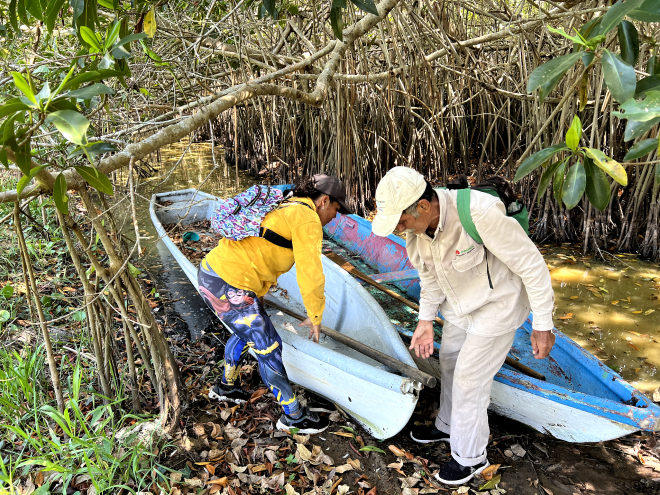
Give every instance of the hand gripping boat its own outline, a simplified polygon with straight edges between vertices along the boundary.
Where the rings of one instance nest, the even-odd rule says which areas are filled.
[[[267,310],[283,342],[283,360],[290,380],[333,401],[363,426],[375,438],[384,439],[394,436],[406,425],[416,405],[421,383],[402,376],[384,365],[326,336],[317,344],[307,338],[309,331],[298,327],[298,321],[273,309]],[[323,257],[323,267],[326,283],[326,306],[323,319],[324,325],[415,368],[415,364],[398,333],[383,310],[357,281],[334,263]],[[175,258],[193,285],[197,288],[197,267],[190,262],[168,236],[163,225],[174,223],[185,225],[208,219],[217,207],[218,198],[193,189],[153,194],[150,204],[150,215],[159,237]],[[267,296],[279,305],[303,316],[305,312],[298,286],[295,268],[279,277],[277,288]],[[169,206],[160,206],[166,201]]]

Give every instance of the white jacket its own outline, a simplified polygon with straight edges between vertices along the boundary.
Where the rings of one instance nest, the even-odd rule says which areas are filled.
[[[427,234],[407,234],[406,245],[409,259],[420,275],[421,289],[419,320],[432,321],[439,310],[446,320],[464,329],[469,333],[487,336],[497,336],[516,330],[525,320],[531,308],[534,314],[533,330],[549,331],[553,329],[554,294],[547,265],[536,247],[515,219],[506,216],[504,204],[497,198],[489,194],[472,190],[470,204],[472,219],[484,244],[479,244],[469,236],[460,223],[457,207],[457,190],[437,189],[440,211],[439,224],[432,240]],[[493,288],[490,288],[487,273],[487,263]]]

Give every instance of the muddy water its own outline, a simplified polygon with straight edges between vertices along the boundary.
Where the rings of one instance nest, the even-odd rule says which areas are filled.
[[[637,260],[634,255],[618,255],[604,254],[605,260],[591,256],[582,257],[581,252],[569,246],[540,246],[551,273],[556,299],[555,323],[558,328],[619,373],[641,391],[650,392],[660,387],[660,375],[657,371],[660,361],[660,267],[656,264]],[[141,180],[138,190],[137,206],[138,222],[145,238],[141,242],[144,249],[143,265],[147,267],[148,275],[157,279],[159,288],[167,289],[170,303],[185,322],[193,337],[216,322],[167,249],[157,241],[155,231],[149,217],[148,202],[153,193],[200,187],[204,191],[220,197],[227,197],[252,185],[255,180],[241,172],[237,188],[234,168],[229,167],[229,177],[224,177],[224,156],[216,151],[216,167],[213,163],[210,145],[182,142],[161,151],[161,162],[152,164],[157,170],[151,178]],[[125,234],[133,239],[134,233],[127,203],[122,205]],[[125,176],[118,179],[125,181]]]
[[[555,326],[620,374],[635,387],[646,392],[651,392],[660,386],[660,376],[657,369],[660,363],[660,267],[655,263],[640,261],[633,255],[618,255],[604,254],[605,260],[591,256],[583,258],[580,251],[565,247],[543,246],[542,251],[550,269],[556,298]]]
[[[158,241],[157,235],[149,214],[149,200],[154,193],[196,188],[222,198],[233,195],[253,184],[255,179],[240,171],[237,185],[235,169],[229,167],[225,178],[225,161],[221,149],[216,148],[214,162],[210,144],[202,143],[192,143],[183,141],[161,150],[161,161],[148,164],[156,170],[150,170],[150,177],[139,179],[136,200],[136,213],[139,227],[141,231],[141,246],[143,250],[140,265],[146,272],[146,276],[155,279],[166,303],[171,305],[180,318],[184,320],[193,338],[198,337],[204,330],[219,324],[198,295],[195,289],[163,243]],[[130,211],[130,203],[125,198],[118,209],[123,233],[131,239],[136,238]],[[118,183],[125,184],[127,179],[126,170],[117,179]]]

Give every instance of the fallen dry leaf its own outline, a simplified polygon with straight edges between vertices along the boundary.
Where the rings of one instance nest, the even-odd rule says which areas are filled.
[[[345,432],[330,432],[335,435],[349,438],[353,438],[353,434]]]
[[[351,465],[354,469],[361,470],[362,470],[361,466],[360,461],[356,459],[354,460],[349,458],[348,460],[347,458],[347,463]]]
[[[209,472],[212,477],[215,473],[215,469],[216,469],[214,465],[209,464],[209,465],[206,466],[207,471]]]
[[[572,319],[574,315],[573,313],[569,313],[564,316],[559,317],[560,320],[563,320]]]
[[[44,475],[42,471],[40,471],[36,474],[34,482],[36,484],[35,485],[39,487],[44,484]]]
[[[252,403],[256,401],[262,396],[268,392],[268,388],[267,390],[265,387],[254,392],[248,402]]]
[[[493,476],[501,465],[502,464],[494,464],[496,465],[491,465],[489,466],[481,472],[481,476],[487,481],[491,480]]]
[[[207,484],[214,484],[219,485],[223,487],[227,486],[229,482],[228,479],[228,477],[223,477],[221,478],[207,481]]]
[[[397,469],[401,469],[403,466],[403,461],[401,460],[400,459],[398,463],[391,463],[387,465],[388,468]]]
[[[397,447],[393,445],[391,445],[387,448],[398,457],[405,457],[405,452]]]
[[[335,468],[335,472],[339,474],[341,474],[345,472],[353,470],[353,467],[349,464],[343,464],[345,465],[338,466]]]

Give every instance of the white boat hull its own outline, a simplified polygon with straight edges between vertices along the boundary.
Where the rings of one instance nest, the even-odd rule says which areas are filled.
[[[283,341],[283,362],[291,381],[333,401],[365,428],[374,438],[384,439],[394,436],[406,425],[416,405],[421,384],[392,372],[389,368],[326,337],[318,344],[307,339],[307,330],[297,329],[298,321],[269,308],[268,312]],[[324,257],[323,266],[326,283],[326,305],[323,324],[412,366],[416,366],[399,335],[382,309],[356,280]],[[175,258],[193,285],[197,288],[197,269],[180,251],[164,230],[163,223],[181,222],[187,224],[208,218],[217,205],[214,197],[191,190],[154,195],[150,206],[151,216],[162,242]],[[267,298],[275,298],[278,304],[300,314],[305,314],[296,279],[295,268],[280,277],[276,291],[271,291]],[[174,201],[173,205],[166,208],[158,207],[158,202],[163,200]]]

